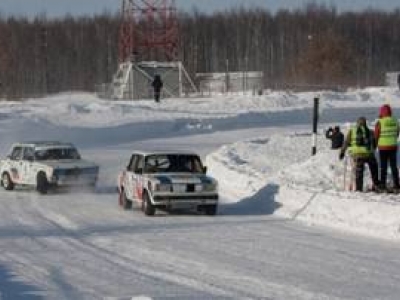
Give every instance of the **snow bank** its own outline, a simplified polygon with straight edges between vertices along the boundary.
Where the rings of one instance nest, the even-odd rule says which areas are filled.
[[[221,119],[240,116],[244,114],[280,112],[312,107],[313,98],[317,96],[321,98],[321,110],[334,107],[342,108],[343,107],[378,106],[384,103],[389,103],[400,108],[400,94],[397,89],[387,88],[369,88],[362,90],[356,90],[340,93],[323,91],[315,93],[293,93],[289,91],[266,91],[265,95],[258,96],[248,95],[225,95],[218,97],[210,98],[164,99],[159,103],[150,100],[120,101],[99,99],[95,95],[87,93],[65,93],[41,99],[29,99],[17,102],[13,101],[0,102],[1,113],[0,120],[8,117],[19,118],[19,117],[37,120],[44,120],[53,124],[62,126],[95,128],[107,126],[118,126],[126,124],[141,123],[151,121],[169,121],[183,119],[199,120],[208,119]]]
[[[227,204],[234,202],[253,203],[252,212],[257,213],[261,203],[274,203],[274,208],[270,212],[280,217],[299,220],[307,224],[325,226],[349,232],[387,239],[400,239],[400,196],[387,194],[361,193],[349,192],[344,190],[343,176],[344,170],[343,162],[338,160],[338,152],[329,148],[329,142],[320,137],[318,141],[318,155],[311,157],[311,136],[307,134],[294,134],[284,136],[278,135],[270,137],[244,141],[225,146],[207,157],[207,163],[210,171],[219,181],[222,193],[228,195]],[[275,192],[265,192],[272,186],[276,186]]]

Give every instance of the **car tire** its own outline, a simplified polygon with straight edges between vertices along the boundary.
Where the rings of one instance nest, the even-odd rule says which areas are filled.
[[[8,172],[4,172],[1,179],[2,185],[4,189],[9,191],[14,189],[15,186]]]
[[[146,191],[145,193],[144,191],[143,196],[142,209],[145,215],[149,216],[153,216],[155,213],[156,209],[154,205],[152,204],[150,199]]]
[[[217,205],[206,205],[208,206],[204,206],[204,210],[206,215],[211,216],[215,216],[217,212]]]
[[[41,194],[47,194],[49,187],[49,183],[47,179],[46,174],[43,172],[39,172],[37,176],[37,181],[36,190]]]
[[[132,208],[132,201],[128,200],[126,194],[124,190],[122,190],[120,196],[120,205],[124,210],[128,210]]]

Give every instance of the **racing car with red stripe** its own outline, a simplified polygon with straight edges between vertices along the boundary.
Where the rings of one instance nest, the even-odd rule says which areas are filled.
[[[13,190],[15,186],[33,186],[40,194],[45,194],[51,189],[66,187],[80,187],[84,186],[93,188],[96,184],[99,171],[99,166],[93,162],[82,159],[75,146],[70,143],[55,141],[33,141],[29,142],[20,142],[13,144],[9,155],[4,159],[0,160],[0,170],[1,178],[0,183],[5,190]]]
[[[130,158],[127,167],[118,175],[119,205],[125,209],[130,209],[135,202],[143,211],[147,215],[154,215],[157,209],[165,210],[184,209],[195,209],[209,215],[214,215],[217,213],[218,201],[218,185],[216,180],[206,174],[207,168],[203,166],[201,159],[197,154],[188,152],[145,152],[139,151],[133,153]]]

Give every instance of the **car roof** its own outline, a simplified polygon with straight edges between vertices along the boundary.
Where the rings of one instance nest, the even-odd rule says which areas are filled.
[[[25,142],[18,142],[13,144],[13,147],[18,146],[22,146],[41,147],[50,147],[54,146],[63,147],[74,147],[74,145],[73,144],[68,142],[52,141],[27,141]]]
[[[132,155],[135,154],[146,156],[153,155],[190,155],[199,156],[197,153],[189,151],[184,151],[180,150],[174,151],[170,150],[162,151],[163,150],[149,151],[140,150],[138,151],[134,151],[133,150]]]

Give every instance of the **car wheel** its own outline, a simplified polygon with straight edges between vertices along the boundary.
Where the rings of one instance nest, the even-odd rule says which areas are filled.
[[[124,190],[122,190],[120,196],[120,206],[125,210],[131,209],[132,207],[132,201],[128,200],[126,194]]]
[[[41,194],[45,194],[47,193],[49,188],[49,184],[46,176],[45,173],[41,172],[37,174],[37,183],[36,187],[37,191]]]
[[[205,214],[211,216],[212,216],[216,215],[217,211],[217,205],[208,205],[204,207]]]
[[[156,209],[154,205],[152,204],[150,199],[147,193],[148,192],[144,192],[143,197],[142,208],[145,215],[149,216],[153,216],[155,213]]]
[[[2,175],[2,184],[5,190],[13,190],[14,188],[14,183],[13,183],[9,174],[10,173],[4,172]]]

